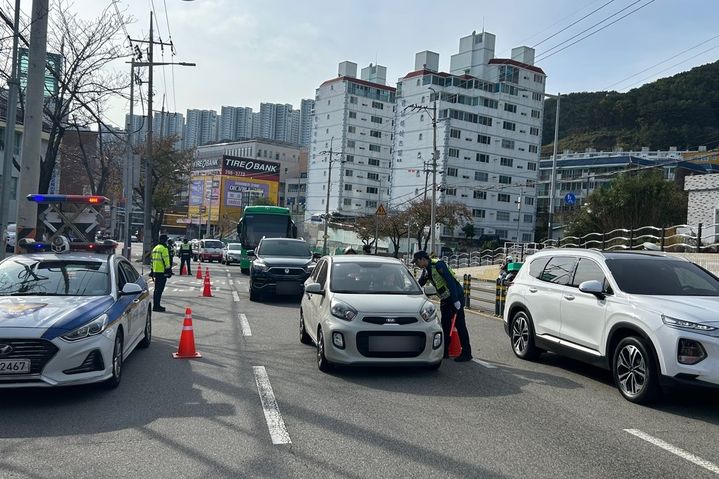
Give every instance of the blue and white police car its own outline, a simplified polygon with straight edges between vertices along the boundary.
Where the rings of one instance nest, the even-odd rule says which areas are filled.
[[[66,236],[55,235],[50,244],[25,240],[21,245],[29,252],[11,256],[0,262],[0,388],[72,385],[101,382],[115,388],[120,383],[124,360],[137,347],[150,346],[152,332],[150,296],[147,283],[128,260],[114,252],[118,243],[111,241],[100,242],[71,242]],[[93,205],[92,197],[77,197],[69,200]],[[69,198],[56,195],[51,200],[61,202]]]

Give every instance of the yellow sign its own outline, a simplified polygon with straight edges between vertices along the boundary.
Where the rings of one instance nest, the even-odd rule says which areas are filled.
[[[387,214],[383,204],[380,204],[376,211],[376,215],[380,216],[384,216]]]

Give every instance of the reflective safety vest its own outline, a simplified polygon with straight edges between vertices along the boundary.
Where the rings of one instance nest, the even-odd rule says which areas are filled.
[[[182,243],[180,246],[180,252],[181,256],[190,256],[191,254],[191,245],[188,243]]]
[[[431,281],[434,285],[441,300],[445,300],[451,297],[450,290],[446,281],[442,275],[439,272],[436,267],[439,260],[434,257],[431,261]],[[453,278],[455,278],[455,274],[453,270],[448,266],[446,266]]]
[[[170,265],[169,252],[167,247],[159,243],[152,251],[151,256],[152,273],[165,273],[166,269],[170,269]]]

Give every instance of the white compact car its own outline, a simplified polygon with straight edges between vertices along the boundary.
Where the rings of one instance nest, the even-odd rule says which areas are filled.
[[[301,305],[299,327],[300,339],[303,344],[315,344],[317,348],[317,363],[320,370],[328,372],[334,364],[351,365],[373,365],[377,364],[418,365],[434,368],[440,367],[444,352],[443,336],[435,305],[429,301],[422,288],[398,259],[373,256],[343,255],[322,258],[306,281]],[[432,288],[428,287],[425,292],[433,294]]]
[[[571,249],[550,249],[533,254],[521,269],[508,290],[504,315],[505,330],[510,337],[514,353],[522,359],[533,359],[544,350],[549,350],[610,369],[620,393],[628,400],[637,403],[648,403],[659,391],[659,386],[680,384],[719,387],[719,279],[704,269],[680,257],[651,252],[605,252]]]

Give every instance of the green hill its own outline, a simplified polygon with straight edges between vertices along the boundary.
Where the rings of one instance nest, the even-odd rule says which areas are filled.
[[[700,145],[711,147],[719,143],[719,60],[673,76],[661,79],[624,93],[613,91],[575,93],[562,95],[560,116],[559,151],[566,149],[581,151],[588,148],[607,151],[619,146],[627,150],[645,147],[652,149],[667,149],[673,145],[680,149],[695,148]],[[554,130],[556,102],[553,98],[545,101],[545,111],[543,135],[543,155],[551,155]]]

